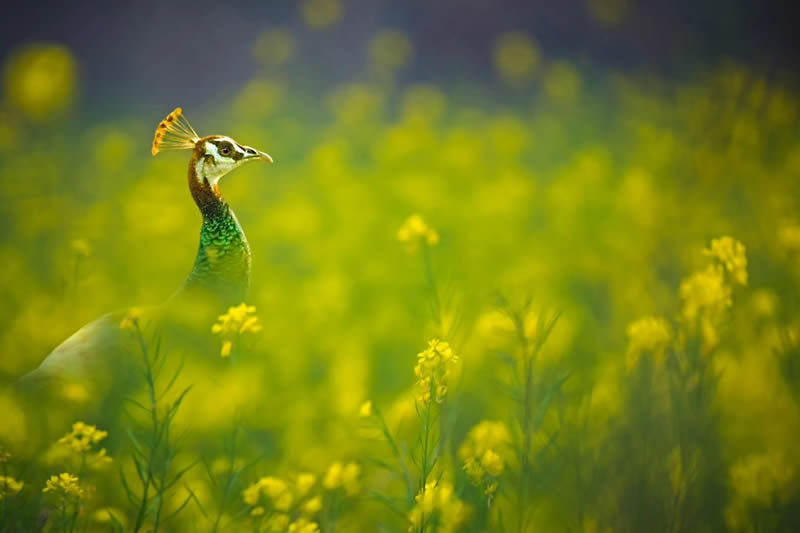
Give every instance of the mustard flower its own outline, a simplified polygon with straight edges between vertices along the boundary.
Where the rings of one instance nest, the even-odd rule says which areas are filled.
[[[342,477],[343,465],[339,462],[335,462],[330,465],[325,475],[323,482],[324,487],[329,490],[334,490],[342,485]]]
[[[511,434],[503,422],[486,420],[481,422],[472,428],[458,450],[459,457],[464,461],[463,469],[473,482],[478,486],[482,483],[485,475],[499,477],[504,472],[505,462],[501,455],[511,441]]]
[[[308,520],[304,518],[301,518],[289,525],[288,532],[291,533],[319,533],[319,527],[317,523]]]
[[[747,285],[748,279],[746,249],[742,243],[729,236],[712,239],[710,249],[704,250],[704,254],[717,259],[731,276],[735,282],[741,285]]]
[[[316,514],[321,510],[322,506],[322,500],[320,496],[316,496],[310,499],[303,504],[302,509],[303,513],[309,516],[312,516]]]
[[[642,353],[646,352],[652,354],[657,364],[663,363],[665,351],[671,339],[672,335],[670,326],[663,318],[647,316],[632,322],[627,329],[627,335],[629,340],[626,364],[629,370],[635,368]]]
[[[359,417],[364,418],[369,418],[372,414],[372,402],[368,400],[364,402],[361,406],[359,410]]]
[[[695,320],[701,313],[714,317],[718,315],[732,304],[730,287],[726,284],[722,270],[714,265],[710,265],[703,271],[696,272],[682,282],[680,288],[680,295],[684,303],[682,314],[689,321]]]
[[[297,476],[295,483],[295,489],[298,497],[302,497],[306,495],[313,487],[316,482],[316,475],[309,473],[302,473]]]
[[[289,516],[283,513],[279,513],[270,517],[266,525],[268,531],[276,533],[282,533],[286,531],[289,526]]]
[[[13,477],[2,475],[0,475],[0,500],[2,500],[5,496],[15,494],[20,492],[24,486],[24,482],[15,480]]]
[[[398,231],[397,236],[398,240],[406,245],[409,252],[413,252],[417,250],[420,244],[431,246],[435,246],[439,241],[439,235],[434,229],[430,228],[419,214],[413,214],[405,221]]]
[[[428,347],[417,355],[417,364],[414,369],[419,393],[417,400],[424,404],[429,404],[433,398],[438,403],[442,402],[447,393],[447,381],[453,366],[459,361],[448,343],[435,338],[428,342]]]
[[[131,307],[127,312],[120,323],[120,328],[123,329],[133,330],[138,323],[143,314],[142,309],[138,307]]]
[[[430,517],[437,514],[436,523],[440,525],[437,531],[448,533],[456,530],[465,523],[469,515],[469,508],[461,500],[456,497],[451,483],[442,481],[426,483],[424,487],[415,497],[415,504],[408,516],[410,526],[408,531],[416,531]]]
[[[68,473],[61,473],[59,476],[53,475],[47,481],[43,493],[51,492],[65,498],[70,496],[79,497],[84,493],[80,486],[78,477]]]
[[[95,426],[80,421],[73,423],[72,431],[58,440],[58,443],[70,449],[74,452],[90,462],[93,467],[100,467],[111,462],[111,458],[107,455],[106,448],[101,448],[98,452],[94,452],[93,447],[106,438],[108,434],[106,431],[100,430]]]
[[[257,510],[260,505],[262,495],[267,497],[273,508],[279,511],[288,511],[291,507],[294,501],[294,496],[291,490],[289,483],[282,479],[272,476],[267,476],[260,479],[246,488],[242,494],[243,499],[246,504],[254,508],[251,513],[255,510],[257,515],[261,512]]]
[[[231,355],[234,343],[234,339],[243,334],[254,334],[259,332],[263,329],[259,319],[255,314],[256,310],[255,306],[247,305],[245,302],[237,306],[230,307],[226,313],[218,317],[218,321],[212,325],[211,332],[222,337],[222,343],[220,351],[221,357],[226,358]]]

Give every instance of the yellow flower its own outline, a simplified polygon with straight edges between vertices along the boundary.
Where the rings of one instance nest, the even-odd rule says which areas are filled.
[[[0,500],[2,500],[5,496],[18,493],[21,491],[25,484],[21,481],[18,481],[13,478],[9,476],[0,475]]]
[[[264,515],[265,511],[264,507],[262,506],[259,506],[255,507],[250,511],[250,515],[253,516],[260,516]]]
[[[729,236],[724,236],[716,239],[712,239],[710,249],[704,250],[704,254],[716,259],[724,266],[726,271],[731,275],[735,282],[741,285],[747,285],[748,280],[746,250],[745,245]]]
[[[627,362],[627,366],[629,370],[635,368],[642,353],[647,352],[652,354],[657,364],[663,363],[665,351],[668,345],[672,335],[670,326],[662,317],[651,317],[647,316],[635,321],[630,324],[627,329],[627,333],[629,340]]]
[[[406,245],[410,253],[416,251],[420,244],[424,244],[428,246],[435,246],[439,241],[438,233],[427,225],[423,218],[417,214],[413,214],[405,221],[398,231],[397,236],[398,240]]]
[[[360,487],[359,478],[361,470],[360,466],[354,462],[350,462],[342,469],[342,483],[346,492],[351,495],[354,495],[360,491]]]
[[[295,486],[298,497],[304,497],[311,489],[314,485],[316,481],[316,477],[310,473],[303,473],[298,475],[296,481]]]
[[[497,477],[503,473],[505,463],[500,454],[511,441],[511,435],[503,422],[486,420],[479,423],[470,430],[467,437],[458,450],[459,457],[464,461],[463,469],[475,484],[479,485],[487,472],[490,476]]]
[[[371,416],[372,412],[372,405],[371,401],[365,401],[361,406],[359,410],[359,416],[362,418],[367,418]]]
[[[80,486],[78,477],[68,473],[61,473],[59,476],[53,475],[47,480],[45,488],[43,490],[44,493],[51,492],[59,494],[63,497],[72,496],[79,497],[84,493]]]
[[[726,284],[721,269],[714,265],[709,265],[704,271],[696,272],[682,282],[680,288],[680,296],[684,302],[683,315],[689,321],[695,320],[700,313],[705,313],[713,317],[717,316],[732,304],[730,287]]]
[[[231,354],[233,343],[229,340],[224,340],[221,349],[220,353],[221,357],[226,358],[230,356]]]
[[[289,525],[288,532],[291,533],[319,533],[319,527],[317,523],[308,520],[304,518],[301,518]]]
[[[321,510],[322,506],[322,500],[320,496],[313,497],[303,504],[302,509],[305,514],[310,516],[317,514]]]
[[[69,448],[74,452],[83,456],[90,461],[90,466],[97,468],[105,465],[111,462],[111,458],[107,456],[105,448],[100,449],[92,457],[88,457],[89,452],[92,452],[93,446],[106,438],[108,434],[106,431],[98,430],[95,426],[86,424],[80,421],[74,423],[72,427],[72,431],[58,440],[58,443]]]
[[[260,498],[261,492],[261,488],[259,483],[254,483],[249,486],[243,491],[243,498],[244,502],[248,505],[253,506],[257,504]]]
[[[255,306],[247,305],[245,302],[237,306],[230,307],[226,313],[218,317],[218,321],[212,325],[211,332],[220,336],[223,340],[220,352],[221,357],[225,358],[230,356],[233,348],[233,339],[240,335],[249,333],[254,334],[259,332],[263,329],[259,319],[255,314],[256,310]]]
[[[289,525],[289,518],[287,514],[279,513],[272,516],[268,521],[266,525],[268,531],[276,533],[284,533]]]
[[[454,353],[449,343],[436,339],[428,342],[428,347],[417,355],[417,364],[414,369],[414,373],[417,378],[417,385],[419,389],[418,401],[427,405],[434,398],[440,404],[443,400],[447,393],[446,382],[453,366],[458,362],[458,358]]]
[[[120,323],[120,329],[134,329],[138,323],[143,314],[142,309],[138,307],[131,307],[127,312],[125,316]]]
[[[481,465],[489,475],[496,477],[502,474],[504,467],[504,463],[501,457],[491,449],[487,449],[481,458]]]
[[[322,485],[327,489],[332,490],[341,486],[343,482],[342,473],[343,475],[343,465],[339,462],[335,462],[328,468]]]
[[[420,527],[423,519],[428,523],[429,517],[434,514],[438,516],[435,523],[439,524],[437,531],[449,533],[459,528],[467,519],[469,515],[469,508],[459,499],[455,495],[452,484],[443,481],[426,483],[424,487],[415,497],[416,504],[408,516],[412,531]]]

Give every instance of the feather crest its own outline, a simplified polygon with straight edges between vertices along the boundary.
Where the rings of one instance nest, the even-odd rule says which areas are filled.
[[[152,146],[152,155],[154,156],[162,150],[177,149],[193,149],[196,143],[200,138],[183,114],[182,109],[179,107],[173,111],[163,120],[159,124],[156,130]]]

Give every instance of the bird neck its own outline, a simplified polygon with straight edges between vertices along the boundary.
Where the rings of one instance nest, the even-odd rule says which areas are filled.
[[[198,250],[193,268],[182,289],[208,293],[220,300],[220,304],[229,305],[240,303],[246,298],[250,280],[251,259],[249,246],[244,233],[234,213],[222,197],[215,182],[200,174],[193,159],[189,167],[189,189],[203,219]]]

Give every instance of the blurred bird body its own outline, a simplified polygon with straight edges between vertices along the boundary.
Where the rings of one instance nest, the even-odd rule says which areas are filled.
[[[202,217],[199,247],[192,270],[180,288],[162,305],[142,310],[138,319],[141,325],[153,325],[157,329],[186,326],[186,317],[203,317],[205,327],[212,323],[214,315],[245,299],[249,287],[251,266],[250,248],[244,233],[235,215],[220,193],[218,183],[223,176],[247,161],[261,160],[271,162],[270,156],[253,148],[241,145],[231,138],[217,135],[200,138],[182,115],[182,109],[178,108],[160,123],[156,131],[152,150],[153,156],[165,149],[192,149],[188,172],[189,189]],[[84,326],[53,350],[37,368],[20,379],[23,389],[59,395],[76,383],[85,388],[92,397],[102,400],[112,389],[125,390],[133,368],[135,352],[139,349],[132,333],[120,327],[130,310],[122,310],[107,314]]]

